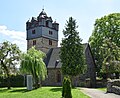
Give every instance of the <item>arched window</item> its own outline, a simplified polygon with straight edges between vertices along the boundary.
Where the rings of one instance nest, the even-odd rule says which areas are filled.
[[[57,75],[56,79],[58,83],[61,82],[61,75],[60,71],[57,71],[56,75],[57,73],[56,77]]]

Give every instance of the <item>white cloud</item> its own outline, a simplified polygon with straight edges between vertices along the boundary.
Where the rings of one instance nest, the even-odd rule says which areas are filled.
[[[13,43],[17,44],[22,51],[26,51],[26,45],[27,47],[26,40],[26,33],[24,32],[12,30],[10,30],[5,26],[1,25],[3,26],[0,26],[0,35],[3,35],[8,38],[5,40],[11,41]]]

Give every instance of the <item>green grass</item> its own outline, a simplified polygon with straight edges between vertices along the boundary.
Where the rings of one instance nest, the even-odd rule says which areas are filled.
[[[30,91],[27,91],[26,88],[12,88],[11,90],[7,90],[7,88],[0,88],[0,98],[63,98],[61,96],[61,92],[62,88],[60,87],[44,87]],[[72,94],[73,98],[91,98],[89,97],[84,94],[78,89],[72,89]]]
[[[98,90],[105,91],[107,91],[107,88],[98,88]]]

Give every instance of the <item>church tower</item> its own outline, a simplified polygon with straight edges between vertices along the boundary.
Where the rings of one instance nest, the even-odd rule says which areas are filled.
[[[37,50],[40,50],[44,52],[45,53],[46,53],[50,50],[48,49],[54,48],[58,46],[58,36],[59,24],[55,21],[54,23],[51,17],[48,17],[44,10],[45,9],[43,9],[37,18],[33,17],[32,18],[32,19],[27,21],[26,23],[27,39],[27,49],[32,48],[30,47],[35,46]]]

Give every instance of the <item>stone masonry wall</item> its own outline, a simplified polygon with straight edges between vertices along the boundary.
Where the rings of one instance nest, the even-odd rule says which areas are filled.
[[[48,77],[45,79],[46,80],[42,82],[42,85],[55,86],[62,86],[63,76],[60,68],[49,68],[47,69],[48,73]],[[85,81],[85,79],[81,78],[85,76],[82,74],[82,75],[75,76],[72,78],[72,82],[74,83],[72,83],[75,87],[78,86],[84,86],[85,87],[86,86]],[[57,78],[58,73],[59,71],[61,75],[60,80],[62,81],[58,82],[57,81],[58,76]]]
[[[27,40],[27,45],[28,49],[32,47],[33,45],[33,40],[36,40],[36,45],[35,45],[37,50],[40,50],[44,52],[45,53],[47,53],[48,52],[50,48],[54,48],[57,47],[58,43],[57,41],[53,40],[52,41],[52,45],[49,45],[49,40],[50,39],[46,38],[40,37],[42,38],[30,39],[32,40]]]
[[[60,82],[57,82],[57,73],[60,72],[61,73],[61,69],[59,68],[49,68],[47,69],[48,73],[48,77],[45,79],[46,80],[41,83],[44,85],[57,86],[61,86],[62,84],[62,77],[63,79],[62,74],[61,75],[60,79],[61,77],[60,81],[61,80]]]

